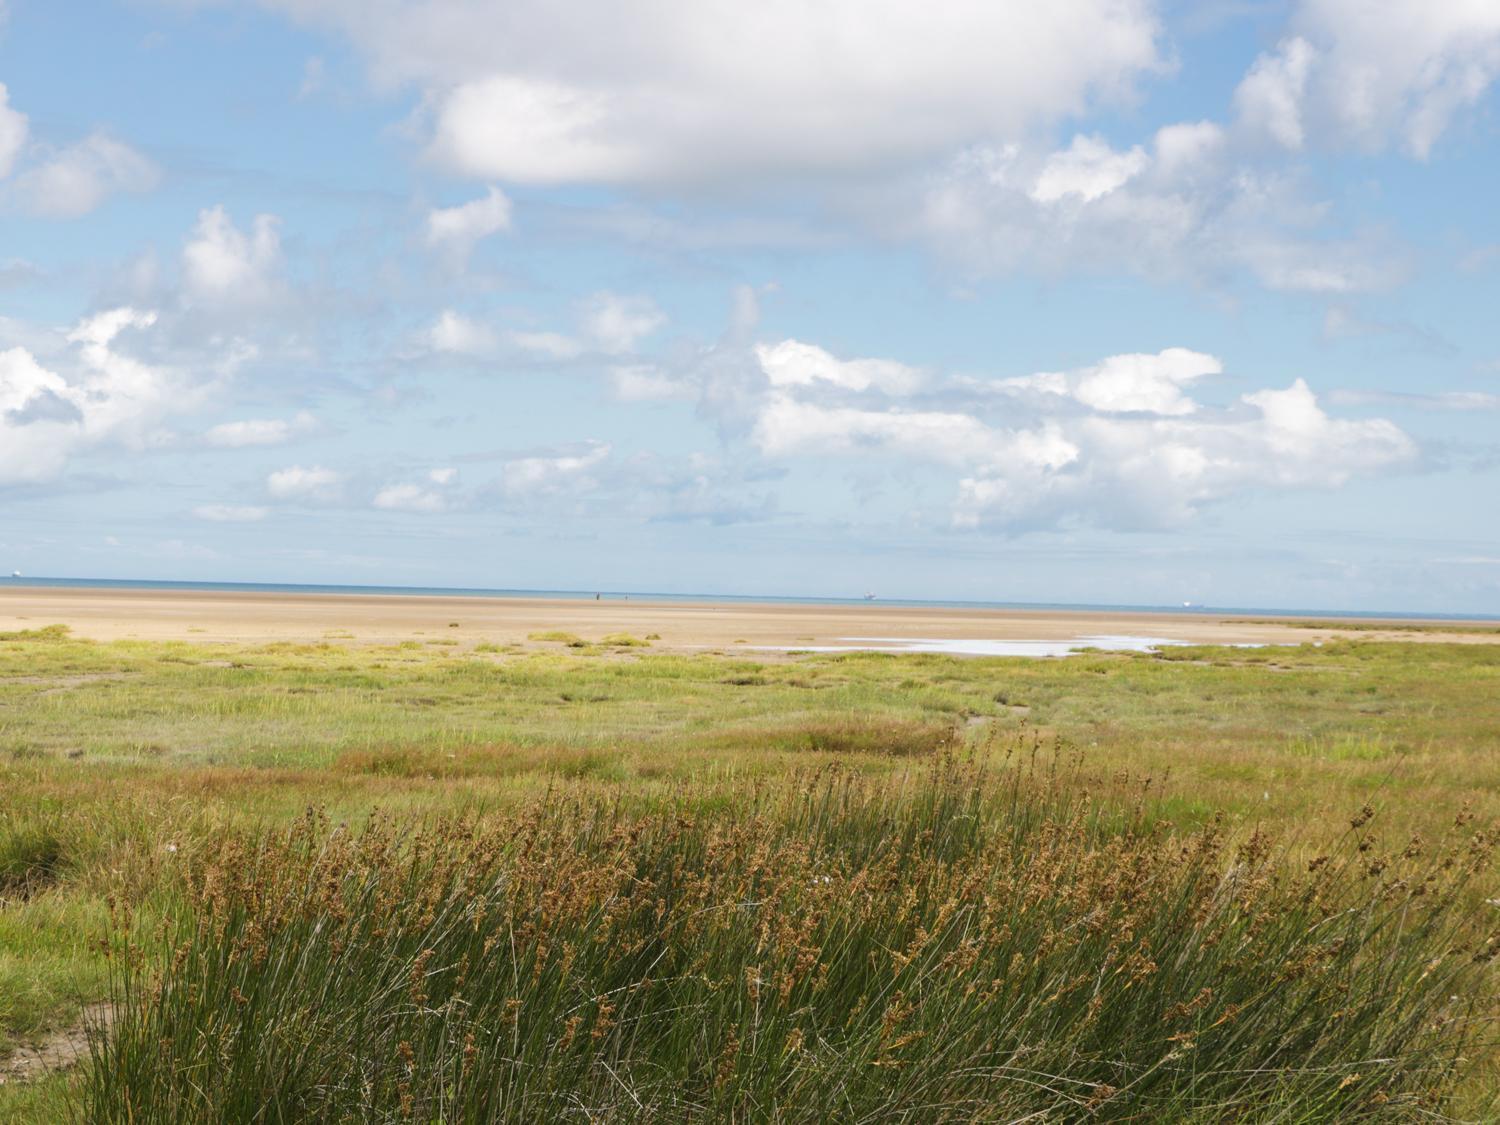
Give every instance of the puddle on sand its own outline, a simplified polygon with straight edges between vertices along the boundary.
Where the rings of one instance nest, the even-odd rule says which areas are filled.
[[[1113,651],[1150,652],[1162,647],[1191,643],[1163,638],[1131,635],[1089,635],[1068,640],[1000,640],[933,638],[851,637],[839,638],[844,643],[836,645],[774,646],[754,646],[763,649],[803,652],[840,652],[877,651],[899,653],[923,653],[978,656],[1062,657],[1075,654],[1089,648]]]

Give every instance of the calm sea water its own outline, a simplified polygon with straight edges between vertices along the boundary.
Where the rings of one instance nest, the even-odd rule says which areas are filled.
[[[737,604],[869,605],[868,599],[769,595],[686,594],[643,591],[601,591],[342,585],[230,582],[161,581],[130,579],[33,577],[0,577],[0,586],[158,590],[180,590],[309,594],[382,595],[496,598],[538,598],[627,600]],[[1200,614],[1273,615],[1312,618],[1330,617],[1500,621],[1500,616],[1392,611],[1353,611],[1338,609],[1295,609],[1194,605],[1188,606],[962,601],[880,598],[874,604],[886,606],[1020,610],[1053,610]]]

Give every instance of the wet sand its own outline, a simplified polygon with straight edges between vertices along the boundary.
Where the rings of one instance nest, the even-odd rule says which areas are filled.
[[[1069,641],[1095,635],[1150,637],[1180,642],[1218,644],[1293,644],[1328,639],[1339,632],[1209,614],[1041,610],[995,610],[868,605],[734,604],[606,598],[601,600],[61,588],[0,586],[0,632],[64,624],[79,636],[99,640],[136,639],[253,643],[279,641],[381,643],[433,639],[533,646],[528,634],[558,630],[596,641],[608,634],[659,635],[652,647],[679,650],[840,646],[855,638]],[[1409,632],[1412,621],[1391,622],[1389,631],[1368,632],[1370,620],[1360,618],[1360,637],[1500,643],[1500,633]],[[1427,624],[1452,627],[1462,623],[1444,621]]]

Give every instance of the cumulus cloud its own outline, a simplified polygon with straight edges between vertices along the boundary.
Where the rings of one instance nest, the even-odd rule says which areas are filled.
[[[297,501],[330,502],[338,500],[342,494],[344,479],[343,475],[337,471],[316,465],[308,467],[296,465],[270,473],[266,481],[266,490],[272,497],[280,500]]]
[[[965,271],[980,276],[1025,269],[1050,274],[1121,271],[1160,280],[1221,282],[1245,272],[1267,287],[1281,290],[1344,293],[1388,287],[1402,276],[1405,263],[1374,234],[1330,234],[1326,206],[1310,198],[1297,177],[1261,168],[1233,150],[1229,134],[1214,122],[1179,122],[1157,130],[1150,145],[1117,150],[1095,137],[1077,136],[1065,149],[1043,154],[1015,145],[971,147],[929,179],[915,208],[914,232]]]
[[[603,291],[587,299],[581,311],[581,326],[584,336],[599,350],[608,354],[618,354],[633,351],[639,342],[659,329],[666,321],[666,317],[648,296],[625,296]]]
[[[428,246],[447,254],[458,266],[466,262],[475,245],[489,236],[511,230],[512,221],[512,203],[498,187],[490,186],[485,196],[456,206],[430,210],[426,222],[426,239]]]
[[[640,10],[589,0],[524,0],[497,8],[461,0],[398,0],[372,8],[345,0],[265,0],[306,20],[342,29],[364,49],[379,80],[423,88],[432,157],[453,170],[488,180],[546,184],[605,183],[677,188],[783,180],[840,187],[834,206],[857,223],[918,238],[969,274],[1115,272],[1217,285],[1243,277],[1277,290],[1346,293],[1386,287],[1404,276],[1405,262],[1380,231],[1339,229],[1336,212],[1303,181],[1311,172],[1286,154],[1328,142],[1378,148],[1392,140],[1423,156],[1457,114],[1476,103],[1500,72],[1500,7],[1476,2],[1298,0],[1277,45],[1249,67],[1222,122],[1186,120],[1123,146],[1087,131],[1048,146],[1049,129],[1103,101],[1119,105],[1139,77],[1164,71],[1156,6],[1147,0],[1074,0],[1019,6],[967,0],[945,5],[941,18],[906,0],[747,7],[732,0],[672,0]],[[632,224],[659,239],[672,220],[650,214]],[[490,206],[491,195],[454,211]]]
[[[1031,198],[1040,203],[1052,203],[1074,195],[1085,201],[1092,201],[1117,189],[1132,179],[1147,167],[1150,159],[1138,145],[1123,153],[1114,151],[1100,136],[1075,136],[1070,148],[1052,154],[1046,160],[1030,191]]]
[[[0,82],[0,180],[9,175],[25,144],[28,133],[28,116],[10,106],[8,90],[4,84]]]
[[[15,187],[24,207],[32,213],[49,217],[75,217],[93,211],[110,195],[120,192],[141,192],[153,189],[160,180],[160,171],[153,162],[129,146],[101,132],[97,132],[72,145],[57,151],[39,165],[29,168],[17,177]],[[5,126],[0,116],[0,131]]]
[[[1183,348],[1170,348],[1155,354],[1125,354],[1112,356],[1095,365],[1067,373],[1045,373],[999,381],[991,386],[1006,391],[1032,391],[1072,399],[1102,413],[1140,412],[1167,415],[1192,414],[1199,406],[1184,391],[1185,386],[1205,376],[1222,374],[1223,367],[1219,358]]]
[[[65,336],[70,350],[44,365],[30,349],[16,346],[0,353],[0,485],[48,481],[62,474],[72,458],[97,447],[113,445],[139,450],[165,442],[164,424],[171,415],[199,407],[213,383],[198,381],[170,367],[148,363],[122,350],[118,342],[124,334],[149,330],[156,322],[156,313],[124,307],[86,317]]]
[[[1259,56],[1236,90],[1234,100],[1240,122],[1252,131],[1263,134],[1288,149],[1299,150],[1304,144],[1303,103],[1309,71],[1317,54],[1316,49],[1305,39],[1293,37],[1280,44],[1276,51]]]
[[[509,342],[520,351],[547,361],[570,361],[585,355],[621,356],[634,352],[639,344],[667,323],[667,317],[651,298],[639,295],[624,295],[602,290],[578,302],[575,310],[576,330],[571,334],[548,331],[516,331],[509,334]]]
[[[1128,529],[1170,527],[1192,520],[1203,508],[1255,490],[1335,487],[1355,477],[1412,466],[1420,460],[1417,444],[1390,420],[1334,418],[1300,377],[1284,387],[1253,390],[1221,405],[1196,392],[1225,371],[1220,358],[1184,347],[1114,355],[1075,369],[1001,378],[941,375],[888,360],[847,360],[799,340],[753,343],[754,307],[745,308],[723,340],[684,369],[650,373],[679,395],[691,389],[702,414],[716,420],[732,448],[742,441],[770,464],[795,459],[858,458],[860,473],[922,467],[950,483],[949,523],[957,527],[1014,531],[1082,524]]]
[[[281,263],[279,223],[275,216],[264,214],[256,216],[248,233],[237,227],[221,205],[200,212],[197,223],[182,250],[183,283],[187,294],[192,299],[213,302],[250,303],[265,299],[274,291],[275,275]]]
[[[431,351],[476,357],[492,353],[497,346],[497,338],[491,329],[452,310],[444,310],[427,332],[427,341]]]
[[[503,465],[499,486],[506,497],[517,500],[530,500],[595,486],[594,472],[610,457],[611,449],[610,443],[591,441],[571,450],[513,458]]]
[[[308,412],[300,412],[291,419],[252,419],[221,423],[210,428],[204,435],[204,440],[208,445],[226,448],[238,448],[281,445],[315,429],[317,420]]]
[[[374,507],[385,510],[432,513],[446,510],[450,504],[449,488],[456,481],[457,471],[449,466],[429,471],[422,482],[405,482],[386,486],[378,491],[372,501]]]
[[[1358,0],[1301,0],[1291,20],[1295,34],[1255,62],[1235,98],[1242,118],[1290,148],[1302,147],[1305,129],[1315,127],[1319,136],[1336,144],[1348,142],[1376,151],[1394,142],[1413,156],[1425,159],[1457,114],[1475,105],[1500,75],[1500,6],[1486,2],[1432,3],[1428,0],[1388,0],[1375,5]]]
[[[979,419],[961,413],[906,410],[873,410],[808,402],[784,393],[770,395],[760,410],[752,438],[762,453],[772,457],[808,453],[887,452],[960,465],[988,453],[992,446],[992,434]]]
[[[643,7],[588,0],[525,0],[498,6],[451,0],[364,5],[342,0],[273,0],[276,6],[309,20],[340,27],[366,51],[379,79],[424,86],[434,106],[431,149],[434,159],[466,174],[514,182],[650,183],[737,179],[749,175],[867,170],[931,158],[981,137],[1011,136],[1085,108],[1097,93],[1115,93],[1162,64],[1154,6],[1144,0],[1064,0],[1020,7],[981,0],[950,0],[939,19],[927,7],[895,0],[838,0],[821,4],[746,5],[735,0],[675,0]]]
[[[794,340],[786,340],[774,345],[757,345],[755,356],[773,387],[805,386],[820,383],[860,392],[872,388],[894,394],[907,394],[919,389],[926,377],[921,370],[895,361],[878,359],[839,360],[822,348]]]
[[[1413,462],[1417,447],[1399,428],[1384,419],[1346,420],[1329,417],[1304,381],[1244,395],[1228,409],[1211,410],[1182,396],[1182,383],[1219,370],[1216,360],[1184,349],[1172,349],[1154,356],[1117,356],[1078,372],[1003,381],[996,386],[1009,393],[1038,392],[1062,400],[1054,407],[1012,412],[1003,422],[984,417],[984,409],[935,411],[894,404],[878,409],[831,405],[774,392],[765,399],[752,438],[768,457],[846,454],[894,457],[940,466],[959,473],[951,517],[956,526],[1014,529],[1080,522],[1119,528],[1169,527],[1190,519],[1204,506],[1253,489],[1335,487],[1354,477]]]
[[[1064,378],[1061,393],[1088,411],[1060,411],[1055,417],[1035,418],[1022,427],[995,427],[993,451],[960,481],[954,516],[960,526],[1024,527],[1083,522],[1113,527],[1164,527],[1186,522],[1205,506],[1257,488],[1335,488],[1356,476],[1412,464],[1417,459],[1417,445],[1395,425],[1383,419],[1349,420],[1330,418],[1304,380],[1297,378],[1288,388],[1248,392],[1226,408],[1209,408],[1186,397],[1183,384],[1221,370],[1216,359],[1183,349],[1171,349],[1153,356],[1117,356]]]

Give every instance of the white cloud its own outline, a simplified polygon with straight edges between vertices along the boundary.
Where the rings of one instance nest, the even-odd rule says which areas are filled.
[[[1117,189],[1142,172],[1148,165],[1149,159],[1139,145],[1124,153],[1115,152],[1101,137],[1077,135],[1068,149],[1054,153],[1045,162],[1030,192],[1031,198],[1040,203],[1054,203],[1072,195],[1086,201],[1092,201]]]
[[[1337,487],[1352,478],[1413,463],[1417,446],[1398,428],[1384,419],[1344,420],[1328,417],[1305,382],[1299,378],[1289,388],[1248,393],[1229,411],[1180,417],[1095,415],[1055,422],[1009,436],[1063,435],[1077,455],[1064,464],[1051,464],[1007,450],[960,480],[954,515],[958,526],[1012,528],[1078,522],[1125,528],[1174,526],[1190,519],[1204,506],[1264,488],[1304,489]]]
[[[584,301],[580,318],[583,334],[599,350],[607,354],[618,354],[633,351],[639,342],[666,324],[666,317],[649,297],[621,295],[602,291]]]
[[[119,349],[117,341],[124,332],[150,329],[156,322],[156,313],[119,307],[85,319],[65,336],[71,349],[45,367],[27,347],[15,347],[0,353],[0,485],[49,481],[62,473],[73,457],[100,446],[117,445],[136,450],[163,444],[168,438],[162,427],[168,416],[198,408],[213,383],[197,381],[170,367],[147,363]]]
[[[502,491],[512,499],[530,499],[590,486],[593,482],[592,472],[609,457],[612,448],[607,442],[588,442],[577,451],[515,458],[504,463],[500,483]]]
[[[1335,145],[1351,143],[1375,151],[1395,142],[1413,156],[1425,159],[1457,114],[1476,105],[1500,74],[1500,6],[1488,0],[1385,0],[1375,5],[1362,0],[1300,0],[1291,22],[1295,35],[1255,63],[1236,100],[1245,118],[1291,148],[1301,147],[1304,131],[1315,125],[1317,134]]]
[[[428,331],[428,343],[432,351],[471,356],[481,356],[493,352],[498,344],[494,332],[486,326],[465,317],[451,310],[444,310]]]
[[[805,453],[886,452],[959,465],[987,455],[993,447],[993,434],[979,419],[961,413],[894,410],[879,411],[846,407],[832,407],[804,401],[786,393],[771,394],[761,409],[752,437],[763,454],[775,457]]]
[[[640,343],[667,323],[667,317],[651,298],[639,295],[625,295],[604,291],[591,295],[578,303],[575,310],[576,330],[572,335],[547,331],[512,331],[508,337],[513,346],[538,358],[555,361],[569,361],[591,353],[618,357],[634,352]]]
[[[474,246],[480,241],[494,234],[509,231],[512,224],[512,203],[498,187],[490,186],[485,196],[454,207],[433,209],[428,214],[426,224],[426,240],[429,247],[446,252],[458,266],[466,262]]]
[[[61,377],[41,366],[30,352],[20,346],[0,353],[0,485],[47,480],[59,474],[82,439],[82,415],[67,383]]]
[[[317,421],[310,413],[300,412],[291,419],[253,419],[222,423],[211,427],[203,436],[208,445],[226,448],[237,448],[282,445],[299,435],[317,428]]]
[[[457,469],[450,467],[443,467],[428,471],[423,483],[400,483],[387,486],[378,491],[372,501],[374,507],[385,510],[430,513],[444,511],[449,507],[451,498],[447,491],[457,480]]]
[[[1017,530],[1084,522],[1122,529],[1180,525],[1209,505],[1255,490],[1335,487],[1354,477],[1411,465],[1419,454],[1413,440],[1384,419],[1338,419],[1328,415],[1303,379],[1286,388],[1249,392],[1227,407],[1210,406],[1190,396],[1195,383],[1224,370],[1219,358],[1181,347],[1159,352],[1115,355],[1080,369],[1001,379],[935,378],[877,384],[838,373],[831,377],[771,380],[763,367],[760,386],[738,381],[736,393],[725,394],[715,381],[734,369],[723,355],[700,378],[700,409],[750,415],[749,440],[763,457],[858,457],[875,466],[923,465],[953,481],[952,520],[956,526]],[[851,389],[865,396],[856,407],[848,402]],[[758,358],[769,350],[763,345],[749,349]]]
[[[262,506],[240,506],[216,504],[198,506],[193,509],[193,515],[198,519],[211,522],[244,523],[262,521],[269,513],[269,509]]]
[[[817,4],[746,5],[738,0],[671,0],[644,6],[592,0],[522,0],[498,6],[455,0],[369,5],[342,0],[271,0],[304,19],[339,26],[370,55],[378,79],[422,84],[435,107],[431,151],[438,160],[466,174],[515,182],[676,182],[873,169],[931,159],[977,139],[1012,136],[1085,108],[1096,95],[1118,93],[1139,75],[1161,67],[1155,7],[1146,0],[1065,0],[1018,6],[983,0],[948,0],[941,12],[898,0],[838,0]]]
[[[1293,37],[1280,44],[1274,53],[1260,55],[1236,90],[1234,100],[1240,122],[1247,128],[1272,139],[1287,149],[1300,150],[1304,145],[1303,102],[1309,72],[1317,56],[1317,50],[1305,39]]]
[[[967,273],[982,276],[1022,269],[1050,275],[1074,272],[1122,272],[1159,280],[1219,283],[1244,271],[1267,287],[1288,291],[1349,292],[1387,287],[1403,274],[1403,262],[1373,234],[1332,237],[1325,230],[1328,207],[1308,199],[1300,180],[1237,160],[1225,131],[1209,122],[1171,124],[1157,132],[1150,151],[1137,147],[1125,153],[1085,144],[1086,161],[1075,161],[1078,146],[1043,156],[1015,145],[972,147],[927,181],[910,229]],[[1067,174],[1043,178],[1064,157]],[[1043,194],[1057,198],[1038,202],[1037,184],[1045,185]]]
[[[4,84],[0,82],[0,180],[10,174],[25,143],[28,133],[28,119],[26,115],[10,106],[8,91]]]
[[[1205,120],[1172,124],[1158,129],[1153,142],[1155,164],[1161,175],[1170,181],[1191,182],[1201,175],[1215,171],[1222,158],[1226,142],[1225,131],[1218,123]]]
[[[760,345],[755,348],[756,358],[771,384],[778,387],[805,386],[819,382],[853,391],[864,391],[872,388],[894,394],[910,394],[925,382],[925,373],[918,369],[892,360],[872,359],[839,360],[820,347],[789,339],[774,345]]]
[[[638,178],[644,171],[642,154],[611,136],[610,101],[605,95],[547,80],[501,75],[461,85],[447,97],[439,114],[432,152],[446,163],[471,174],[494,175],[520,182],[617,181]]]
[[[185,287],[191,297],[213,301],[248,303],[264,299],[273,291],[275,273],[282,261],[276,216],[266,214],[256,215],[249,233],[241,231],[228,216],[222,204],[200,212],[197,223],[182,252],[182,264]]]
[[[55,153],[41,165],[28,169],[17,177],[15,186],[24,206],[34,214],[52,217],[75,217],[92,211],[110,195],[119,192],[141,192],[151,190],[160,181],[160,171],[154,163],[131,147],[99,131]]]
[[[1140,412],[1167,415],[1180,415],[1194,413],[1199,406],[1184,393],[1184,387],[1203,376],[1222,374],[1222,362],[1213,356],[1183,348],[1170,348],[1155,354],[1124,354],[1109,357],[1099,364],[1068,373],[1047,373],[1002,381],[995,386],[1070,396],[1082,404],[1102,413]]]
[[[327,502],[337,500],[342,492],[344,478],[339,472],[320,466],[305,467],[296,465],[270,473],[266,482],[267,492],[276,499]]]

